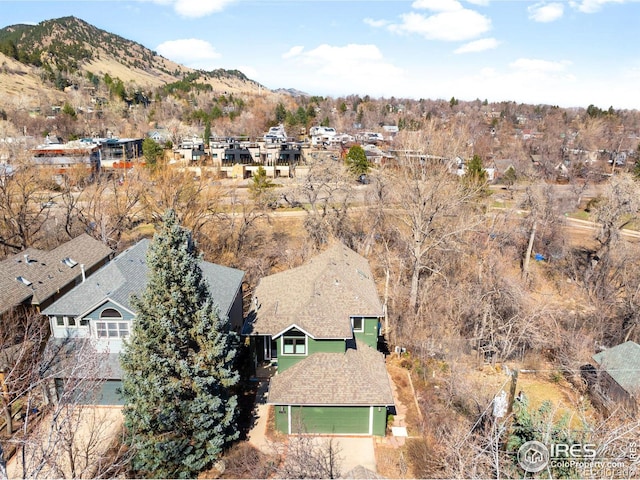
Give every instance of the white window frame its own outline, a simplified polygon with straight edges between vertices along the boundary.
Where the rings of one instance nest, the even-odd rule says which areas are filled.
[[[130,336],[130,322],[123,319],[122,313],[119,310],[112,307],[105,307],[100,313],[100,318],[95,323],[95,334],[96,338],[109,340],[127,338]],[[119,314],[119,317],[113,316],[109,316],[103,317],[103,313],[108,310]]]
[[[351,317],[351,324],[354,332],[364,332],[365,321],[365,317],[359,316],[353,316],[355,317]],[[356,329],[355,324],[355,319],[360,319],[361,323],[361,327]]]
[[[96,338],[109,340],[116,339],[128,338],[130,334],[129,323],[128,321],[119,321],[99,320],[95,322],[95,332]]]
[[[281,342],[281,349],[282,355],[291,356],[306,356],[308,351],[308,345],[307,336],[303,334],[301,335],[291,335],[283,334]],[[285,350],[286,344],[286,340],[293,340],[293,352],[288,354]],[[295,351],[302,345],[304,351],[302,352]]]

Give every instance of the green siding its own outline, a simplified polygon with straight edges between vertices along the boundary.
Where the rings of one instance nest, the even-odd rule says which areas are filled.
[[[315,340],[307,336],[307,355],[282,355],[282,336],[277,339],[278,372],[281,372],[294,365],[311,354],[321,352],[340,353],[345,351],[345,340],[340,339],[320,340]]]
[[[378,344],[379,330],[379,320],[376,316],[376,318],[364,318],[363,327],[364,325],[363,332],[353,332],[356,339],[368,345],[374,349],[377,349]]]
[[[288,414],[289,406],[281,406],[275,405],[275,426],[276,430],[283,433],[288,434]]]
[[[387,406],[374,406],[373,419],[373,435],[382,436],[386,436],[387,411]]]
[[[131,320],[135,317],[132,313],[120,306],[110,301],[107,301],[91,312],[84,316],[84,318],[89,318],[93,320],[98,320],[102,311],[107,308],[112,308],[118,311],[122,316],[124,320]]]
[[[321,352],[338,353],[344,353],[346,349],[345,340],[341,339],[335,340],[336,339],[328,340],[315,340],[308,338],[309,354]]]

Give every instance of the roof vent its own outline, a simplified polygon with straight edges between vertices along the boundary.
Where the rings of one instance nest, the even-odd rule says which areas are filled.
[[[67,266],[71,268],[75,267],[77,264],[77,262],[71,258],[69,257],[65,257],[61,262],[65,264]]]
[[[27,286],[29,286],[33,283],[32,282],[25,278],[21,276],[17,276],[19,277],[16,277],[16,280],[22,283]]]

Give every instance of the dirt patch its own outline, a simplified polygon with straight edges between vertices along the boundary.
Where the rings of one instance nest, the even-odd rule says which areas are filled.
[[[578,392],[557,372],[551,370],[541,374],[534,374],[520,373],[517,385],[518,392],[522,392],[527,398],[531,407],[538,408],[546,401],[551,402],[554,413],[555,422],[564,416],[569,416],[569,426],[574,429],[584,429],[584,421],[589,422],[594,418],[595,412],[588,400],[582,394]]]

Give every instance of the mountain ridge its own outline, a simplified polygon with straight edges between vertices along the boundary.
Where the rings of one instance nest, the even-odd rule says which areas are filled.
[[[233,93],[243,92],[252,93],[265,90],[264,86],[246,77],[241,71],[219,69],[211,71],[193,69],[172,61],[139,43],[98,28],[74,16],[42,21],[36,25],[17,24],[0,29],[0,98],[9,95],[44,95],[50,98],[62,98],[64,88],[94,77],[103,78],[107,75],[120,80],[129,88],[149,89],[158,88],[189,76],[194,81],[203,85],[210,85],[213,91]]]

